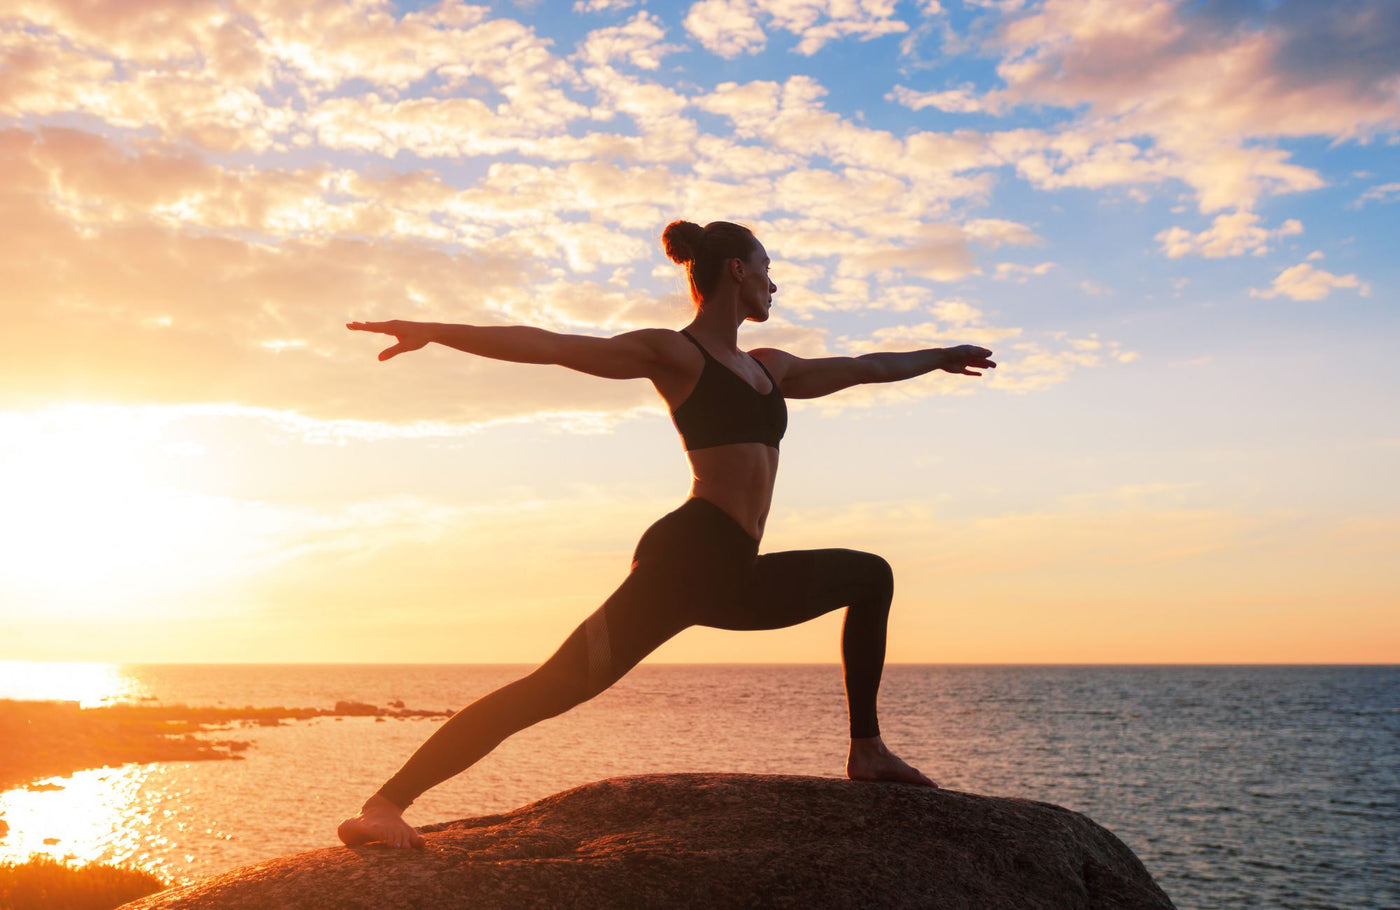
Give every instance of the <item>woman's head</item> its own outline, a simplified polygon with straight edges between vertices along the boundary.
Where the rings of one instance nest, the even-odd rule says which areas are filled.
[[[764,271],[766,284],[766,258],[762,253],[762,247],[750,229],[741,225],[720,221],[712,222],[702,227],[696,223],[678,220],[669,224],[662,233],[663,246],[669,258],[686,267],[693,301],[699,306],[718,289],[730,264],[737,259],[748,269],[759,268]]]

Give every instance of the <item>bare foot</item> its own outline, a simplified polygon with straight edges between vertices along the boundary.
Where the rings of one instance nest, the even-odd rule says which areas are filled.
[[[375,795],[366,802],[359,815],[341,822],[337,834],[344,844],[351,846],[375,843],[397,848],[410,847],[422,848],[426,845],[423,837],[403,819],[401,810],[382,796]]]
[[[878,737],[852,739],[846,774],[852,781],[889,781],[929,787],[937,786],[932,780],[893,754]]]

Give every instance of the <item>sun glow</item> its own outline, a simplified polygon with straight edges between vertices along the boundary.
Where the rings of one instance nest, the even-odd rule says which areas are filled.
[[[0,699],[76,701],[83,707],[91,707],[130,697],[138,691],[139,685],[135,679],[113,664],[89,662],[52,662],[0,661]]]
[[[72,405],[33,414],[6,416],[0,423],[0,471],[10,480],[4,502],[5,521],[0,524],[0,591],[7,603],[70,617],[102,614],[118,608],[139,610],[144,597],[205,581],[218,569],[218,553],[232,539],[231,502],[183,489],[158,476],[159,454],[188,458],[199,451],[197,445],[163,436],[164,420],[150,409]]]

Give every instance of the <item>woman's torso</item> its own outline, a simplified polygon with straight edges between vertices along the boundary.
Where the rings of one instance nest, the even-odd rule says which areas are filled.
[[[692,471],[691,495],[706,499],[718,506],[733,518],[756,540],[761,539],[771,504],[779,458],[777,449],[758,443],[737,443],[688,453]]]
[[[687,452],[692,472],[691,495],[709,500],[730,515],[756,540],[761,538],[771,504],[779,459],[777,446],[759,442],[736,442],[697,448]],[[718,354],[708,346],[702,352],[697,341],[677,333],[680,344],[672,345],[676,368],[654,382],[673,416],[690,399],[703,379],[707,366],[714,371],[715,365],[707,364],[706,353],[720,367],[728,370],[748,387],[747,392],[730,382],[739,393],[761,397],[776,394],[775,381],[751,355]]]

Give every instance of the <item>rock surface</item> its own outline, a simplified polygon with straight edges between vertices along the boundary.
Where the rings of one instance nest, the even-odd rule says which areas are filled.
[[[126,905],[126,910],[154,908],[707,908],[774,907],[811,908],[1054,908],[1171,908],[1171,902],[1132,852],[1112,834],[1083,815],[1050,804],[890,784],[859,783],[825,778],[728,774],[670,774],[612,778],[563,792],[508,813],[427,826],[425,850],[332,847],[252,865]]]

